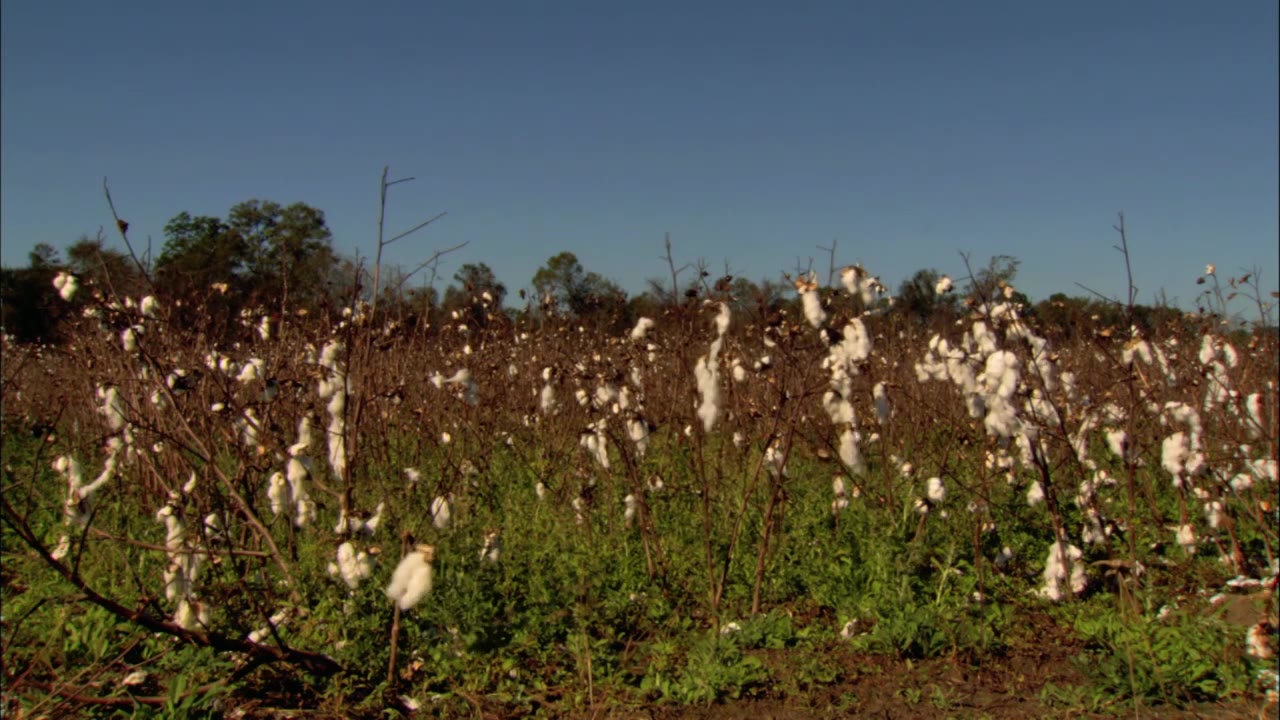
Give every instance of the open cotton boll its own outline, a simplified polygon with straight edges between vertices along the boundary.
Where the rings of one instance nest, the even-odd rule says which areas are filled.
[[[1189,555],[1194,555],[1197,551],[1197,538],[1193,526],[1189,524],[1184,524],[1177,527],[1176,532],[1176,543]]]
[[[75,276],[65,272],[60,272],[53,278],[53,285],[58,291],[61,298],[65,301],[71,301],[78,290],[78,282]]]
[[[431,504],[430,511],[433,526],[438,530],[446,529],[450,524],[453,510],[452,505],[452,495],[442,495],[434,498]]]
[[[947,494],[947,490],[942,480],[938,477],[930,477],[926,484],[926,497],[934,504],[941,504],[945,499]]]
[[[372,572],[373,560],[366,551],[356,551],[350,541],[341,543],[337,551],[337,567],[339,576],[352,591],[356,590],[362,580],[370,576]]]
[[[432,589],[433,573],[434,547],[429,545],[418,545],[415,550],[404,557],[395,569],[390,583],[386,589],[386,594],[403,611],[407,611],[417,605]]]
[[[644,339],[649,331],[654,327],[655,323],[651,318],[645,317],[641,317],[637,322],[635,326],[630,333],[630,339],[634,341],[640,341]]]
[[[938,295],[942,295],[951,291],[954,286],[952,279],[947,274],[940,277],[935,286],[935,293]]]

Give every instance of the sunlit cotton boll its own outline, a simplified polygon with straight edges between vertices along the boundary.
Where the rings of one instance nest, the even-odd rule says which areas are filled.
[[[386,590],[387,596],[394,601],[401,611],[407,611],[417,605],[432,590],[433,576],[434,547],[429,545],[418,545],[415,550],[404,557],[395,569],[392,579]]]
[[[361,581],[371,575],[373,566],[373,560],[366,551],[356,551],[352,543],[348,541],[341,544],[338,548],[336,566],[337,573],[346,585],[353,591],[357,589]]]
[[[1194,528],[1189,524],[1182,524],[1176,530],[1176,543],[1189,555],[1194,555],[1197,551],[1197,540]]]
[[[630,333],[630,339],[634,341],[639,341],[644,339],[649,331],[654,327],[655,323],[651,318],[645,317],[641,317]]]
[[[65,301],[71,301],[78,290],[78,282],[75,276],[64,272],[59,272],[53,280],[53,285],[58,291],[61,298]]]
[[[453,509],[452,497],[449,495],[441,495],[433,499],[430,510],[433,526],[438,530],[443,530],[447,528],[451,521]]]
[[[936,294],[941,295],[945,294],[953,289],[953,282],[949,275],[944,275],[936,282],[935,289]]]
[[[942,480],[938,477],[930,477],[926,484],[926,494],[931,503],[936,505],[942,503],[945,499],[947,494],[947,490]]]

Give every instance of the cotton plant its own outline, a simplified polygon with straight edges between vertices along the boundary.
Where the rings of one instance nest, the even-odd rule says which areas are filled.
[[[1058,602],[1072,594],[1078,595],[1087,588],[1087,579],[1083,557],[1083,552],[1077,547],[1061,539],[1050,546],[1043,575],[1043,584],[1038,592],[1040,596],[1054,602]]]
[[[173,616],[174,623],[189,631],[209,624],[209,606],[200,599],[196,587],[208,550],[192,542],[186,524],[181,517],[181,507],[196,485],[196,476],[193,471],[191,478],[183,487],[181,492],[171,493],[168,502],[156,512],[155,519],[164,525],[166,534],[164,546],[168,563],[163,575],[166,600],[177,604]]]
[[[801,298],[804,315],[807,322],[815,329],[819,328],[825,323],[827,315],[822,306],[815,274],[811,272],[806,276],[796,279],[793,284]]]
[[[823,361],[823,365],[830,373],[829,388],[822,397],[822,405],[838,432],[838,454],[843,465],[851,473],[861,473],[865,468],[860,449],[855,409],[852,402],[853,394],[853,377],[859,373],[859,365],[870,356],[872,346],[870,337],[861,319],[854,318],[847,323],[838,340],[830,345],[827,356]],[[882,389],[881,394],[887,406],[887,397]]]
[[[705,432],[710,433],[720,415],[719,354],[723,346],[725,336],[731,321],[730,309],[726,303],[719,303],[719,309],[715,319],[716,337],[711,344],[708,353],[700,357],[695,366],[695,378],[700,399],[696,411],[697,416],[702,423]]]
[[[871,308],[878,298],[887,292],[887,288],[880,282],[879,278],[873,276],[864,268],[856,264],[842,268],[840,275],[842,285],[849,294],[859,299],[863,308]]]

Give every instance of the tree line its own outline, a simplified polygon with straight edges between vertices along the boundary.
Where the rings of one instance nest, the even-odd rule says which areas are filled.
[[[60,273],[74,274],[79,284],[111,299],[154,295],[170,309],[174,320],[227,336],[243,329],[236,321],[242,312],[273,315],[330,315],[369,297],[369,268],[359,259],[336,254],[323,212],[304,203],[283,204],[255,199],[235,204],[224,217],[179,213],[164,226],[164,242],[157,257],[137,257],[108,246],[103,235],[82,237],[61,253],[45,242],[32,248],[26,267],[0,268],[0,321],[5,333],[20,342],[56,343],[65,338],[69,319],[79,316],[86,294],[69,303],[60,298],[52,280]],[[642,316],[661,314],[710,298],[730,302],[736,311],[762,322],[787,314],[799,318],[796,294],[785,276],[758,280],[710,273],[704,262],[672,270],[670,281],[651,279],[645,292],[631,297],[610,279],[586,269],[572,252],[560,252],[547,259],[514,301],[487,263],[462,263],[441,295],[436,288],[438,264],[411,272],[387,267],[377,301],[379,315],[436,328],[443,317],[476,326],[555,317],[619,333]],[[998,297],[1016,278],[1018,259],[1000,255],[975,272],[958,292],[937,292],[941,276],[935,269],[919,269],[878,309],[902,321],[921,325],[950,324],[973,303]],[[1023,304],[1024,313],[1059,335],[1069,336],[1093,326],[1127,326],[1129,309],[1115,302],[1056,294],[1038,304],[1014,290],[1010,298]],[[1177,320],[1180,312],[1171,308],[1136,306],[1131,320],[1146,328]]]

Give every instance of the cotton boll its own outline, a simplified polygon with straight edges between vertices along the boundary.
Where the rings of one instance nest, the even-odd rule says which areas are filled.
[[[634,494],[629,494],[623,498],[624,508],[624,520],[625,526],[629,528],[633,525],[638,509],[638,500]]]
[[[340,577],[351,590],[356,590],[362,580],[370,576],[372,572],[372,559],[365,550],[357,552],[350,541],[341,543],[337,551],[337,565]]]
[[[64,272],[59,272],[53,280],[53,285],[58,291],[61,298],[65,301],[70,302],[74,297],[78,289],[78,282],[75,276]]]
[[[949,275],[943,275],[937,282],[935,286],[935,293],[938,295],[942,295],[950,292],[953,288],[953,282]]]
[[[1026,499],[1029,506],[1034,507],[1044,501],[1045,498],[1044,489],[1041,483],[1037,481],[1032,484],[1027,493]]]
[[[1197,538],[1193,527],[1189,524],[1182,524],[1176,530],[1176,543],[1189,555],[1194,555],[1197,551]]]
[[[946,499],[947,491],[945,485],[939,477],[930,477],[926,484],[926,494],[931,503],[936,505],[942,503]]]
[[[629,337],[634,341],[639,341],[644,339],[649,331],[655,324],[651,318],[645,317],[641,317],[631,332]]]
[[[432,589],[433,573],[434,547],[427,545],[418,545],[415,550],[404,557],[398,565],[386,590],[387,596],[394,601],[402,611],[407,611],[417,605]]]
[[[441,495],[433,499],[430,510],[433,526],[438,530],[443,530],[447,528],[451,521],[453,509],[452,495]]]

